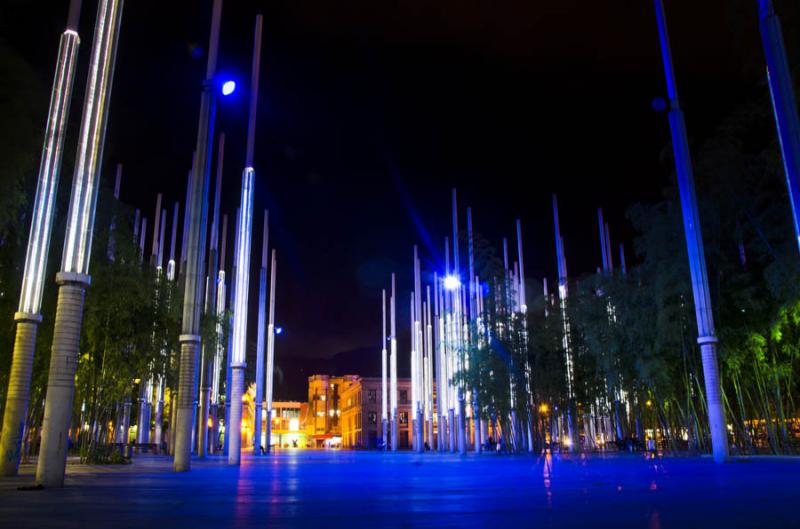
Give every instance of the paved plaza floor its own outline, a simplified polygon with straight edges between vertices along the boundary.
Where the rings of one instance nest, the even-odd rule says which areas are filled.
[[[332,451],[293,451],[262,457],[245,456],[240,468],[227,466],[221,458],[193,462],[192,472],[175,474],[167,457],[139,456],[131,466],[97,466],[69,465],[66,486],[62,489],[22,491],[16,487],[32,483],[33,466],[25,465],[19,478],[0,478],[0,528],[108,528],[113,529],[258,527],[277,528],[489,527],[493,529],[567,527],[647,528],[763,528],[800,527],[800,458],[768,458],[738,459],[726,465],[716,465],[708,458],[666,458],[637,455],[591,456],[521,456],[428,454]]]

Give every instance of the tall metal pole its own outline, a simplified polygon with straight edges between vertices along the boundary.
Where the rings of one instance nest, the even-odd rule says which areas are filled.
[[[268,244],[268,213],[265,209],[263,219],[262,242],[262,256],[259,277],[258,315],[257,326],[256,371],[256,385],[254,427],[253,439],[254,455],[260,455],[262,424],[262,414],[264,395],[264,362],[266,330],[267,276]],[[267,421],[270,422],[271,418],[267,416]]]
[[[212,430],[210,448],[211,453],[216,452],[217,443],[219,439],[219,428],[220,424],[218,413],[219,394],[222,360],[225,348],[222,338],[223,332],[223,321],[226,305],[226,282],[225,273],[227,237],[227,215],[222,215],[221,250],[218,269],[215,306],[217,322],[216,329],[216,351],[214,357],[212,369],[212,381],[210,399],[209,414],[212,420]]]
[[[219,216],[224,159],[225,134],[221,132],[218,142],[217,168],[214,197],[209,249],[208,271],[206,277],[206,292],[203,310],[205,314],[216,314],[216,302],[218,263]],[[217,344],[203,342],[201,349],[200,376],[200,409],[195,436],[197,441],[196,452],[199,458],[205,457],[208,449],[210,402],[210,394],[213,381],[213,367],[217,349]]]
[[[202,89],[194,168],[187,193],[185,245],[182,249],[182,258],[186,258],[182,271],[185,277],[182,325],[182,333],[179,338],[181,346],[176,423],[176,436],[173,468],[179,472],[191,470],[192,432],[197,398],[198,354],[200,346],[200,313],[202,306],[203,293],[205,232],[203,220],[204,212],[207,208],[207,194],[212,150],[215,106],[214,79],[216,71],[222,0],[213,0],[211,26],[206,74]]]
[[[701,348],[713,457],[716,462],[724,462],[728,456],[728,443],[725,416],[722,402],[716,350],[717,338],[715,334],[702,236],[684,115],[680,107],[669,42],[666,22],[662,0],[654,0],[670,107],[669,118],[683,218],[698,330],[698,342]]]
[[[226,425],[226,433],[230,435],[228,458],[229,464],[240,464],[242,399],[246,361],[246,344],[250,257],[251,249],[253,192],[254,178],[255,173],[253,163],[260,57],[261,39],[263,19],[259,13],[256,17],[251,83],[250,103],[245,167],[243,172],[239,222],[238,247],[235,257],[237,264],[236,293],[234,312],[231,390],[231,402],[230,425]]]
[[[270,270],[270,287],[269,318],[267,342],[266,391],[267,420],[266,423],[266,451],[270,452],[273,399],[273,383],[274,361],[275,329],[275,311],[276,289],[276,250],[273,248],[271,257]]]
[[[24,431],[30,397],[30,384],[38,326],[42,319],[40,312],[43,287],[52,228],[53,214],[60,173],[63,146],[68,119],[80,40],[77,32],[82,0],[71,0],[66,27],[60,38],[58,55],[52,88],[31,222],[19,307],[14,316],[16,332],[0,445],[0,476],[12,476],[17,474]]]
[[[452,216],[454,263],[454,274],[458,280],[459,285],[458,289],[453,291],[452,296],[453,301],[452,304],[454,316],[453,321],[456,362],[457,367],[455,373],[460,374],[463,366],[463,360],[464,352],[460,350],[461,342],[460,338],[461,334],[461,305],[459,292],[461,288],[461,279],[459,263],[458,222],[457,199],[456,189],[452,188]],[[466,453],[466,418],[464,382],[460,380],[457,385],[457,403],[458,407],[456,411],[458,426],[458,445],[459,453],[463,455]]]
[[[122,0],[101,0],[98,5],[96,26],[91,56],[68,215],[61,270],[56,277],[59,286],[41,444],[36,474],[37,485],[63,487],[67,451],[67,440],[74,393],[74,378],[77,366],[85,291],[91,281],[88,273],[100,168],[103,152],[108,112],[122,10]]]
[[[384,451],[388,450],[387,433],[388,435],[388,406],[387,351],[386,345],[387,341],[386,308],[386,290],[382,289],[382,331],[381,354],[382,377],[381,406],[382,430],[382,440]]]
[[[391,450],[396,453],[398,446],[398,431],[397,386],[397,349],[396,326],[396,303],[395,274],[392,272],[391,281],[390,312],[390,394],[391,416],[392,425],[391,430]]]
[[[477,323],[476,315],[478,302],[477,297],[479,289],[475,282],[474,244],[472,214],[471,208],[467,208],[468,251],[469,269],[469,318]],[[478,387],[473,385],[472,392],[472,416],[474,435],[474,442],[473,446],[476,454],[480,454],[482,449],[482,443],[480,427],[480,411],[478,399]]]
[[[758,0],[759,8],[759,25],[767,66],[767,76],[784,165],[797,242],[800,248],[800,180],[800,122],[794,90],[779,18],[775,13],[772,0]]]
[[[563,331],[563,345],[565,353],[565,366],[568,395],[567,416],[567,438],[569,451],[575,451],[574,412],[574,387],[573,364],[568,322],[567,317],[567,309],[568,287],[567,270],[563,238],[561,234],[557,200],[555,193],[552,198],[557,259],[558,279],[558,291]]]

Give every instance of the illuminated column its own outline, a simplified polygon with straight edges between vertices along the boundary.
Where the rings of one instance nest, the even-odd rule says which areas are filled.
[[[270,295],[269,308],[269,317],[267,351],[266,388],[267,421],[266,428],[266,451],[270,452],[273,391],[274,353],[275,333],[275,310],[276,288],[276,252],[273,248],[271,259]]]
[[[191,470],[192,433],[197,396],[198,356],[200,345],[200,312],[202,305],[205,234],[203,218],[206,206],[212,144],[215,103],[213,84],[216,68],[222,0],[214,0],[213,4],[206,74],[202,89],[194,167],[187,191],[185,219],[185,243],[182,248],[181,271],[184,278],[184,297],[182,321],[182,333],[179,338],[181,347],[175,431],[174,470],[179,472]]]
[[[67,452],[67,440],[74,393],[74,380],[78,356],[85,291],[91,281],[88,275],[97,193],[99,181],[98,175],[103,148],[122,6],[122,0],[103,0],[98,3],[97,19],[91,57],[68,216],[61,271],[57,276],[59,286],[41,443],[36,475],[37,484],[54,487],[63,486]]]
[[[222,176],[224,160],[224,147],[225,135],[220,133],[218,151],[216,180],[209,249],[208,272],[206,278],[206,293],[203,310],[205,314],[216,313],[216,301],[218,258],[218,226],[221,195]],[[197,441],[196,452],[199,458],[205,457],[208,449],[210,398],[210,393],[213,382],[213,366],[217,348],[215,343],[207,343],[203,342],[201,350],[200,375],[200,407],[195,436]]]
[[[264,394],[264,363],[266,324],[266,313],[267,271],[268,241],[268,213],[265,209],[263,224],[262,255],[261,266],[259,278],[259,287],[257,333],[256,384],[253,444],[255,455],[260,455],[262,424],[262,413]],[[266,422],[270,422],[269,416]],[[266,443],[269,444],[269,438]]]
[[[569,325],[567,319],[567,300],[568,294],[567,271],[563,239],[561,235],[557,199],[555,193],[552,198],[557,257],[559,284],[559,297],[563,328],[563,336],[562,341],[565,353],[566,380],[568,397],[567,414],[567,443],[570,451],[575,451],[574,421],[573,367],[571,347],[569,333]]]
[[[179,211],[179,204],[176,200],[174,204],[173,215],[173,219],[170,243],[170,249],[169,260],[167,264],[167,279],[172,282],[175,278],[175,249],[177,230]]]
[[[17,326],[0,445],[0,475],[12,476],[17,474],[21,447],[30,396],[30,383],[38,326],[41,321],[40,309],[43,285],[51,234],[54,207],[60,172],[63,145],[67,124],[80,38],[77,33],[81,0],[71,0],[66,28],[61,35],[55,74],[53,82],[33,210],[18,312],[14,316]]]
[[[388,396],[387,363],[387,350],[386,346],[387,340],[386,315],[386,290],[382,289],[382,331],[381,354],[382,376],[382,393],[381,407],[382,429],[382,440],[384,451],[388,450]]]
[[[454,315],[454,339],[456,347],[455,352],[457,357],[456,361],[457,367],[455,372],[460,374],[463,367],[463,351],[461,351],[461,303],[459,294],[461,287],[461,280],[459,263],[458,224],[457,199],[456,189],[452,188],[452,213],[453,231],[454,269],[453,273],[458,285],[458,290],[454,291],[452,304]],[[459,453],[463,455],[466,453],[466,425],[465,394],[463,381],[459,381],[457,385],[457,399],[458,445]]]
[[[522,238],[521,227],[521,219],[516,219],[518,255],[519,261],[518,303],[522,321],[524,346],[524,350],[527,351],[528,338],[527,325],[527,303],[525,286],[524,263]],[[527,441],[526,445],[529,452],[533,452],[533,428],[532,421],[533,411],[535,404],[533,400],[532,387],[532,371],[526,353],[524,367],[525,371],[526,393],[526,402],[528,403],[526,429],[527,437]]]
[[[477,297],[479,290],[479,285],[476,285],[475,278],[473,229],[471,208],[467,208],[468,251],[469,289],[469,317],[477,324]],[[480,411],[478,399],[478,387],[473,385],[472,392],[472,417],[474,433],[474,450],[476,454],[480,454],[482,449],[482,444],[480,426]]]
[[[436,355],[436,394],[438,429],[438,438],[437,451],[444,451],[445,447],[445,434],[446,428],[445,424],[446,396],[446,382],[444,372],[444,360],[443,345],[444,323],[440,310],[441,302],[441,286],[438,275],[434,273],[434,316],[435,320],[434,335],[434,347]]]
[[[212,430],[210,448],[211,453],[216,453],[219,439],[220,423],[218,413],[219,394],[222,363],[225,347],[223,340],[223,322],[226,306],[226,279],[225,275],[227,234],[227,215],[222,215],[222,235],[221,252],[219,262],[219,270],[217,280],[217,292],[215,306],[217,320],[216,331],[217,338],[216,347],[216,352],[212,369],[212,382],[209,411],[212,421]]]
[[[396,327],[396,315],[395,274],[392,272],[392,287],[390,301],[390,395],[391,417],[392,424],[391,433],[391,450],[396,453],[398,446],[398,431],[397,386],[397,350]]]
[[[701,349],[710,430],[712,439],[712,450],[715,462],[724,462],[728,456],[728,443],[725,416],[722,402],[716,350],[717,339],[715,333],[698,208],[693,179],[692,168],[684,116],[680,108],[662,0],[655,0],[656,13],[668,94],[670,101],[669,119],[682,209],[698,330],[698,339]]]
[[[434,423],[433,382],[433,357],[434,353],[433,344],[433,326],[431,318],[431,300],[430,285],[426,286],[426,297],[425,314],[426,320],[425,329],[426,357],[425,355],[426,383],[426,408],[427,436],[429,448],[432,452],[435,446],[434,433]]]
[[[772,0],[758,0],[759,8],[759,25],[767,66],[767,76],[784,165],[797,242],[800,247],[800,222],[798,218],[800,206],[800,123],[791,75],[785,48],[780,21],[774,10]]]
[[[228,427],[230,423],[232,365],[233,357],[233,332],[228,332],[226,361],[225,408],[224,414],[225,426],[225,432],[223,446],[223,452],[226,457],[229,452],[229,447],[230,435],[228,435]],[[233,311],[235,306],[236,292],[237,262],[236,257],[238,254],[240,215],[239,208],[236,209],[236,222],[234,234],[234,246],[230,295],[229,304],[229,329],[233,329],[234,321],[234,316]]]
[[[237,265],[236,288],[234,311],[232,363],[230,426],[226,425],[226,432],[230,438],[229,442],[228,461],[231,465],[240,463],[242,397],[244,376],[244,369],[246,365],[246,343],[251,245],[254,173],[253,162],[260,55],[262,23],[262,15],[256,16],[253,58],[246,159],[243,175],[239,219],[238,245],[235,258]]]
[[[602,208],[598,208],[598,222],[599,228],[601,249],[602,263],[602,269],[604,273],[609,273],[608,256],[607,254],[608,246],[606,242],[605,229],[605,224],[603,219],[603,215]]]

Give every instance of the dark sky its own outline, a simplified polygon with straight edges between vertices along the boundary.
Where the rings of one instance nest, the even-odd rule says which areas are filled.
[[[432,269],[449,228],[449,188],[458,187],[461,206],[472,206],[477,230],[498,244],[502,236],[513,236],[515,217],[523,219],[526,273],[535,278],[555,276],[550,193],[558,192],[570,274],[592,271],[600,262],[596,230],[596,206],[605,207],[614,240],[631,238],[623,210],[632,202],[655,199],[669,181],[667,116],[651,110],[652,99],[665,93],[652,1],[648,0],[585,0],[481,2],[458,0],[380,2],[361,0],[342,2],[295,0],[258,1],[228,0],[223,12],[219,70],[239,78],[239,96],[219,103],[217,130],[227,133],[222,209],[232,217],[239,201],[254,15],[260,11],[265,17],[257,138],[254,249],[260,249],[261,210],[269,207],[273,241],[279,254],[277,319],[287,330],[276,346],[278,357],[320,357],[380,345],[380,291],[394,269],[398,274],[402,310],[410,284],[412,244],[421,244],[425,266]],[[125,164],[122,199],[152,214],[156,192],[164,192],[168,202],[181,201],[195,141],[200,82],[205,66],[211,0],[130,0],[125,4],[106,151],[106,179],[117,160]],[[666,4],[679,83],[691,137],[700,142],[734,106],[765,91],[755,0],[668,0]],[[3,40],[24,55],[50,84],[58,36],[65,22],[67,1],[3,0],[0,29]],[[83,68],[79,70],[72,116],[77,129],[96,2],[85,0],[81,23]],[[797,21],[797,9],[785,0],[776,2],[777,9],[794,11],[784,25],[790,34]],[[257,275],[251,275],[251,301],[257,296]]]

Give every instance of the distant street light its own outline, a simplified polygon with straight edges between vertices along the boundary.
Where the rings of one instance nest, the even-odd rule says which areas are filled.
[[[232,94],[236,89],[236,82],[232,80],[227,80],[222,84],[221,88],[221,92],[223,96],[228,96]]]
[[[461,284],[459,277],[455,275],[447,275],[444,279],[444,285],[445,289],[451,291],[456,290],[460,288]]]

